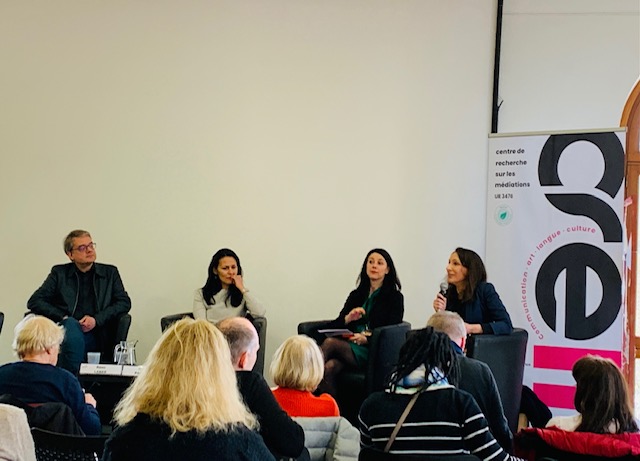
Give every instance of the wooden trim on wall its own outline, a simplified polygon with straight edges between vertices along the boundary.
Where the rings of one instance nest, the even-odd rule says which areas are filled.
[[[640,150],[639,146],[640,124],[640,78],[634,86],[625,104],[619,126],[627,128],[626,138],[625,177],[625,199],[631,199],[631,204],[626,207],[626,226],[627,237],[631,242],[631,266],[627,274],[626,284],[625,309],[627,315],[626,336],[626,342],[628,349],[625,354],[627,360],[623,361],[624,367],[623,371],[627,380],[631,399],[634,400],[635,392],[635,359],[640,357],[640,337],[636,336],[635,326],[636,322],[637,278],[638,234],[638,179],[640,175]]]

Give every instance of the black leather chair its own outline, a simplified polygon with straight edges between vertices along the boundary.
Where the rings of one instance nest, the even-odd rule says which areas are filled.
[[[251,320],[258,334],[260,347],[257,356],[256,364],[254,366],[253,370],[261,374],[264,372],[265,352],[266,341],[267,321],[266,317],[251,317]],[[162,317],[160,320],[161,331],[163,332],[171,325],[181,319],[186,317],[193,318],[193,314],[190,312],[183,312],[185,313],[174,314]]]
[[[517,433],[518,419],[522,392],[526,350],[528,335],[526,330],[515,327],[510,335],[473,335],[468,339],[466,355],[486,363],[493,373],[500,395],[509,427],[513,434]]]
[[[400,348],[404,344],[407,333],[412,326],[407,322],[373,329],[369,342],[369,361],[365,370],[351,370],[342,372],[339,376],[338,381],[337,400],[341,415],[348,419],[351,423],[357,426],[358,422],[357,418],[360,407],[365,398],[374,392],[383,390],[388,376],[397,362]],[[330,320],[302,322],[298,326],[298,333],[313,337],[317,336],[316,332],[318,327],[330,321]]]
[[[31,431],[34,441],[37,461],[94,461],[101,458],[104,450],[104,446],[108,436],[77,436],[62,434],[41,429],[33,428]]]
[[[436,456],[418,455],[393,454],[369,448],[363,448],[359,454],[358,460],[361,461],[439,461],[477,461],[481,459],[472,455],[440,455]]]
[[[84,436],[84,432],[78,423],[70,407],[64,403],[60,402],[48,402],[36,404],[28,404],[10,394],[2,394],[0,397],[0,403],[10,405],[21,409],[25,412],[30,428],[37,428],[64,434]]]
[[[0,312],[0,333],[1,333],[4,321],[4,313],[2,312]]]

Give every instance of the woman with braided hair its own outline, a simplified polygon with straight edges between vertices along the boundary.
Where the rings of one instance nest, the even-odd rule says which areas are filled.
[[[362,447],[378,450],[388,449],[389,453],[438,456],[472,454],[484,460],[508,461],[517,460],[503,450],[489,431],[487,421],[471,395],[454,387],[458,374],[456,358],[450,339],[445,333],[436,332],[431,326],[420,330],[413,331],[401,349],[399,361],[389,380],[386,391],[372,394],[364,402],[360,410],[359,420]],[[395,426],[412,400],[414,403],[391,444],[387,447]]]

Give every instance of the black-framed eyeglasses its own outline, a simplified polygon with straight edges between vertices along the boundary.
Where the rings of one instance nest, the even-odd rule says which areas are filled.
[[[80,252],[85,252],[89,249],[94,250],[97,244],[94,242],[92,242],[86,245],[81,245],[77,247],[72,249]]]

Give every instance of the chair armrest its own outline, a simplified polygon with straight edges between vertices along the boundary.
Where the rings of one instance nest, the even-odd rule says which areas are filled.
[[[118,318],[118,322],[116,327],[115,340],[115,344],[117,344],[121,341],[126,341],[128,336],[128,332],[132,321],[132,317],[129,313],[125,313]]]
[[[193,314],[190,312],[186,312],[184,313],[174,314],[162,317],[160,320],[161,331],[163,332],[171,325],[181,319],[187,317],[193,318]]]
[[[298,334],[303,334],[314,338],[314,333],[318,327],[331,321],[332,320],[317,320],[315,321],[311,321],[303,322],[299,323],[297,328]]]
[[[381,327],[374,329],[370,338],[368,369],[366,374],[365,387],[366,396],[375,391],[383,390],[386,380],[394,367],[397,363],[400,349],[406,340],[407,333],[411,328],[410,322],[402,322],[398,324]]]
[[[253,371],[255,371],[262,375],[264,372],[264,367],[266,347],[267,322],[267,318],[262,316],[251,316],[250,320],[256,330],[258,335],[259,343],[260,347],[257,354],[256,362],[254,366]]]

